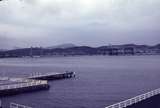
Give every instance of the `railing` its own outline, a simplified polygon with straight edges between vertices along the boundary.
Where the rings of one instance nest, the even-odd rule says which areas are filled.
[[[38,73],[33,73],[29,76],[31,77],[27,77],[31,79],[34,78],[44,77],[51,76],[56,75],[54,76],[59,75],[68,75],[75,76],[75,72],[71,72],[67,71],[64,73],[48,73],[44,74],[37,72]]]
[[[48,83],[48,81],[42,80],[37,80],[23,79],[20,79],[16,81],[23,82],[21,83],[15,84],[5,85],[0,86],[0,90],[14,89],[15,87],[15,89],[18,88],[28,87],[32,86],[41,85],[47,85]]]
[[[10,80],[9,79],[8,77],[0,77],[0,81]]]
[[[29,78],[34,78],[43,77],[55,75],[60,75],[64,73],[48,73],[44,74],[40,73],[36,72],[38,73],[32,73]]]
[[[14,103],[10,103],[10,108],[31,108],[33,107],[29,107],[27,106]]]
[[[154,90],[150,92],[144,93],[146,94],[139,95],[130,99],[124,101],[111,105],[107,107],[104,108],[125,108],[129,106],[137,103],[144,100],[156,95],[160,94],[160,88],[155,90]]]
[[[0,108],[2,108],[2,101],[0,99]]]

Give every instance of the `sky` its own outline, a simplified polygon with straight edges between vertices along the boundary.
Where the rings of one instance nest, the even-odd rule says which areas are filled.
[[[72,43],[77,45],[81,45],[98,46],[112,44],[125,44],[129,43],[142,44],[149,44],[153,45],[159,43],[160,43],[160,0],[4,0],[0,2],[0,48],[26,47],[35,46],[37,47],[42,46],[51,46],[59,44],[68,43]]]

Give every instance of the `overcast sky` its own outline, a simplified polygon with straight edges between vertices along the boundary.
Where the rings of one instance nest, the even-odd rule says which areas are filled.
[[[4,0],[0,2],[0,48],[17,47],[43,46],[50,46],[58,44],[67,43],[71,43],[79,45],[85,45],[96,46],[112,44],[136,43],[139,44],[155,44],[160,43],[160,0]]]

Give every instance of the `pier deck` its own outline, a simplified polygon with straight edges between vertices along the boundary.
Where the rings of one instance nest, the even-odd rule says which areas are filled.
[[[42,74],[38,74],[40,73],[30,76],[32,77],[24,78],[0,78],[0,96],[12,95],[21,93],[26,92],[38,90],[49,89],[49,85],[47,80],[53,80],[60,79],[71,78],[75,76],[75,73],[73,72],[66,72],[64,73],[56,73]]]
[[[21,93],[26,92],[38,90],[47,89],[49,88],[48,82],[43,80],[44,81],[40,80],[33,80],[29,79],[15,78],[10,78],[6,80],[0,80],[0,96],[12,95]]]
[[[50,73],[44,74],[38,73],[34,75],[34,74],[29,77],[28,78],[28,79],[32,79],[45,80],[52,80],[63,79],[75,77],[75,73],[73,72],[67,72],[63,73]]]

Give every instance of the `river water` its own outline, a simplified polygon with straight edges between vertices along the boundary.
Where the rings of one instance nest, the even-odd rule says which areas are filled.
[[[46,73],[55,72],[75,71],[77,77],[70,79],[51,81],[49,83],[51,86],[50,90],[27,93],[22,94],[13,96],[2,97],[3,106],[6,108],[8,107],[10,102],[14,102],[30,106],[34,108],[103,108],[109,105],[135,96],[152,90],[160,87],[160,56],[79,56],[75,57],[55,57],[33,58],[18,58],[0,59],[0,76],[21,77],[28,77],[31,73],[36,72]]]

